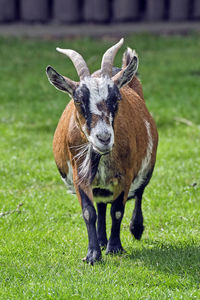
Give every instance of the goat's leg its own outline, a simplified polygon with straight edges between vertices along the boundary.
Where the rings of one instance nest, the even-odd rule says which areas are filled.
[[[140,240],[143,232],[144,230],[143,222],[142,207],[142,197],[143,193],[144,189],[140,190],[136,193],[135,206],[132,217],[130,224],[130,230],[132,234],[133,234],[136,239]]]
[[[111,230],[111,234],[108,243],[106,251],[106,254],[111,253],[115,253],[124,251],[120,240],[120,229],[121,223],[124,213],[124,206],[123,201],[124,193],[120,193],[122,194],[112,203],[111,209],[112,225]]]
[[[103,203],[97,203],[98,218],[97,219],[97,236],[99,244],[99,246],[103,248],[104,249],[106,248],[107,244],[106,225],[106,212],[107,204]]]
[[[96,230],[96,220],[97,218],[95,209],[91,201],[85,193],[80,188],[79,190],[81,199],[82,207],[83,218],[84,218],[86,224],[88,235],[88,251],[87,256],[83,260],[93,265],[95,261],[96,261],[100,260],[101,256],[101,250],[98,242]]]

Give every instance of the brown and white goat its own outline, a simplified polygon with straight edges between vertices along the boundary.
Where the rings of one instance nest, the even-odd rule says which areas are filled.
[[[120,227],[124,212],[126,201],[132,198],[136,199],[135,206],[130,225],[130,230],[136,239],[140,239],[143,232],[142,199],[143,192],[151,177],[155,163],[158,138],[156,125],[146,107],[140,82],[135,75],[138,67],[138,58],[134,50],[129,49],[124,53],[122,69],[112,68],[114,58],[118,50],[123,45],[123,38],[118,43],[107,50],[103,57],[100,70],[91,75],[87,66],[82,56],[73,50],[56,48],[58,51],[66,55],[72,60],[80,78],[80,82],[75,82],[59,74],[51,66],[47,67],[47,75],[50,82],[58,89],[71,95],[72,99],[66,107],[60,119],[54,136],[53,147],[55,160],[63,180],[70,189],[76,193],[82,208],[83,217],[87,226],[89,245],[85,260],[92,264],[101,258],[101,247],[106,247],[106,253],[116,253],[123,250],[120,239]],[[106,228],[106,208],[108,203],[111,203],[111,211],[112,225],[110,237],[107,241]],[[97,206],[97,216],[94,205],[95,201]]]

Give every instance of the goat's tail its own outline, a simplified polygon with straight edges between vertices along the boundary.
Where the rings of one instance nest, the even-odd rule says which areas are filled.
[[[138,55],[136,53],[136,52],[133,48],[133,51],[131,48],[127,47],[127,50],[124,52],[122,60],[122,69],[126,67],[130,62],[133,57]]]
[[[134,76],[132,80],[128,84],[130,88],[131,88],[144,100],[143,92],[141,83],[138,77],[139,75],[138,71],[137,70],[136,76]],[[124,52],[122,60],[122,69],[125,69],[130,62],[133,58],[135,56],[137,56],[137,54],[135,50],[128,47],[126,51]]]

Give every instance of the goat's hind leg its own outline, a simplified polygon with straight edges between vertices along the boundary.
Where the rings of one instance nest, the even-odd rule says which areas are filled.
[[[144,190],[145,189],[141,189],[136,192],[135,201],[135,206],[131,220],[130,225],[130,230],[131,232],[137,240],[140,240],[144,230],[143,222],[142,207],[142,197]]]

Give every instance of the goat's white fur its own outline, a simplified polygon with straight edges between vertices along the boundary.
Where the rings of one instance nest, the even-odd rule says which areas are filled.
[[[97,104],[101,102],[102,100],[106,100],[108,95],[108,87],[113,87],[114,83],[113,84],[112,80],[107,77],[94,78],[90,77],[85,77],[84,80],[81,81],[80,86],[84,85],[84,83],[87,87],[90,93],[90,109],[91,113],[101,116],[102,114],[102,112],[98,109]]]

